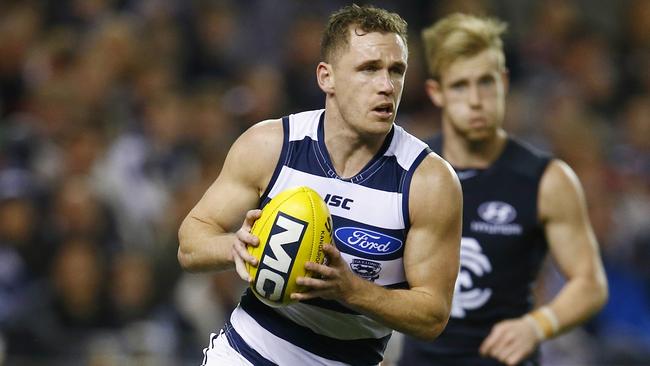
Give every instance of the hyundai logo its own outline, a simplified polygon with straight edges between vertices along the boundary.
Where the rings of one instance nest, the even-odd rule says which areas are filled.
[[[479,216],[485,221],[489,223],[494,224],[500,225],[507,224],[513,221],[516,217],[517,213],[513,206],[507,203],[498,201],[490,201],[484,203],[479,206],[478,211]]]

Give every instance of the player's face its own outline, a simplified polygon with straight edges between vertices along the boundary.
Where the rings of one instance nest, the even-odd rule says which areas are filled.
[[[507,74],[500,65],[498,50],[488,49],[472,57],[462,58],[451,63],[441,74],[440,81],[428,81],[427,90],[433,102],[443,109],[443,121],[456,134],[470,141],[481,141],[495,136],[503,121],[505,109],[505,98],[507,90]]]
[[[393,33],[364,33],[359,30],[351,29],[349,46],[347,50],[343,50],[332,63],[333,91],[338,108],[342,117],[353,129],[362,134],[386,134],[390,129],[394,121],[402,93],[407,63],[407,47],[401,37]]]

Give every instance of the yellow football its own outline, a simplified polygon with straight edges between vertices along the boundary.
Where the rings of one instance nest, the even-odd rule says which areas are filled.
[[[247,264],[247,270],[253,280],[250,285],[252,291],[258,298],[269,306],[278,307],[291,303],[290,294],[301,290],[296,283],[297,276],[309,277],[313,275],[304,268],[306,262],[324,263],[325,257],[321,247],[326,243],[331,243],[332,227],[331,217],[327,205],[317,192],[305,186],[300,186],[283,191],[272,199],[264,208],[261,216],[253,225],[251,233],[260,239],[257,247],[248,246],[248,252],[259,260],[257,267]]]

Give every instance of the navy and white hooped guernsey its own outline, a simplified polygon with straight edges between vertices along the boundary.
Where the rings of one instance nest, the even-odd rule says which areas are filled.
[[[345,180],[336,174],[324,143],[324,109],[295,114],[283,118],[284,140],[281,156],[270,183],[261,199],[261,208],[276,195],[286,189],[304,184],[317,191],[328,203],[333,220],[333,240],[354,273],[378,285],[390,288],[407,288],[402,259],[406,237],[409,227],[408,202],[410,184],[413,173],[430,150],[425,144],[395,124],[377,155],[356,175]],[[269,364],[286,365],[375,365],[382,360],[384,350],[392,332],[389,328],[336,302],[321,299],[294,304],[279,308],[267,307],[248,290],[230,318],[232,329],[239,336],[240,344],[233,344],[234,349],[252,349]],[[256,358],[254,364],[263,362]]]

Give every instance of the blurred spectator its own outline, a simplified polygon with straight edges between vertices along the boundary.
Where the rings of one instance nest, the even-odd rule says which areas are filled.
[[[292,23],[284,48],[285,52],[283,59],[287,85],[287,93],[293,97],[289,99],[289,110],[307,110],[319,108],[322,104],[324,99],[323,93],[313,81],[316,73],[316,66],[320,60],[320,39],[322,30],[325,25],[325,19],[320,18],[313,15],[307,15],[298,19]]]
[[[108,253],[118,250],[120,245],[115,226],[115,220],[108,208],[98,197],[91,184],[89,178],[82,176],[72,176],[66,177],[52,194],[52,216],[47,219],[47,230],[51,239],[60,241],[72,237],[85,238],[98,244],[102,250]]]
[[[32,358],[43,361],[47,358],[70,362],[75,362],[85,359],[87,351],[87,344],[99,331],[110,325],[104,295],[104,261],[98,248],[94,243],[78,239],[69,239],[62,244],[53,259],[50,280],[31,292],[31,301],[25,304],[12,318],[7,327],[7,348],[10,364],[18,361],[11,361],[14,357],[18,360]]]
[[[259,64],[248,67],[240,73],[236,85],[224,95],[227,111],[239,120],[241,130],[247,128],[254,123],[267,119],[270,116],[282,116],[287,100],[285,93],[285,80],[281,70],[270,64]]]
[[[37,247],[36,229],[38,225],[37,209],[34,202],[35,197],[35,190],[29,172],[18,169],[8,169],[0,172],[0,330],[13,318],[19,310],[29,302],[28,295],[30,289],[44,273],[43,268],[48,251]]]
[[[188,146],[184,141],[186,129],[183,128],[185,114],[185,102],[182,96],[176,94],[163,92],[146,101],[143,110],[142,128],[125,133],[114,140],[96,171],[95,181],[102,196],[110,204],[112,209],[121,214],[116,217],[121,239],[125,245],[151,249],[165,240],[157,236],[158,228],[165,220],[166,212],[171,199],[170,190],[195,176],[197,167]]]
[[[169,302],[160,301],[154,264],[147,256],[137,252],[121,252],[113,261],[110,272],[109,299],[113,320],[116,330],[114,334],[119,345],[117,350],[118,354],[129,357],[138,364],[144,363],[159,364],[176,364],[172,361],[178,357],[190,355],[194,351],[192,347],[199,340],[193,339],[192,328]]]
[[[22,73],[22,69],[29,49],[39,36],[41,19],[43,14],[41,9],[32,1],[24,2],[10,2],[0,5],[0,55],[0,62],[0,118],[21,108],[20,104],[24,102],[25,81]]]
[[[190,24],[188,32],[190,45],[187,56],[186,73],[190,80],[195,80],[207,77],[212,78],[216,77],[231,78],[238,69],[240,63],[237,56],[241,36],[240,25],[238,18],[237,9],[225,2],[201,1],[193,1],[191,18],[187,20]]]

